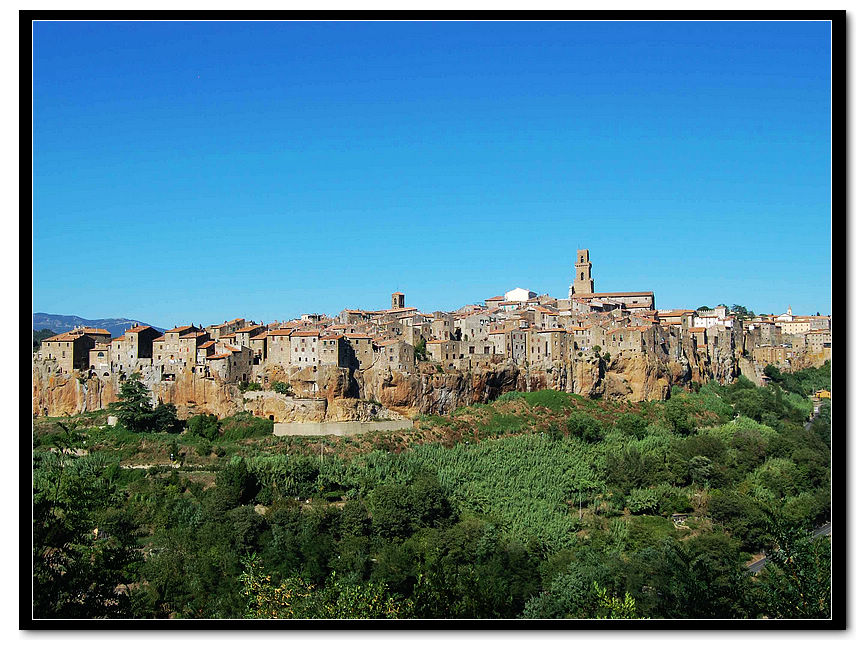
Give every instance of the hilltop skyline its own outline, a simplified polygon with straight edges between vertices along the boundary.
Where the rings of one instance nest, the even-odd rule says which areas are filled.
[[[422,311],[457,308],[518,287],[565,298],[577,249],[589,247],[595,264],[596,290],[654,290],[660,308],[739,303],[759,312],[831,313],[829,23],[131,23],[41,23],[34,27],[34,311],[98,318],[126,316],[165,326],[193,321],[216,323],[240,315],[267,321],[352,307],[381,308],[396,289]]]

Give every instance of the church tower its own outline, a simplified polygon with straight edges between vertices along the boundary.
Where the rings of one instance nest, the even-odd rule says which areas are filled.
[[[571,296],[579,296],[594,293],[594,281],[591,275],[591,263],[589,260],[589,253],[588,249],[582,249],[577,251],[577,260],[575,263],[575,279],[571,289]]]
[[[403,293],[399,292],[392,293],[392,309],[401,309],[405,307],[405,297]]]

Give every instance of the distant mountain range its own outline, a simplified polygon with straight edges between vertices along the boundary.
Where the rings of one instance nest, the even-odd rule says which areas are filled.
[[[144,326],[150,325],[140,320],[125,318],[86,319],[73,315],[62,315],[43,313],[33,313],[33,330],[49,329],[56,333],[65,332],[79,326],[107,329],[113,337],[120,336],[128,329],[138,324]],[[164,328],[150,326],[164,332]]]

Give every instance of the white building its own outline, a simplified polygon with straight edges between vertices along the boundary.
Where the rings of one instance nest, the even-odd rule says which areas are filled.
[[[513,290],[509,291],[504,294],[505,301],[525,302],[532,298],[536,297],[539,294],[528,290],[517,287]]]

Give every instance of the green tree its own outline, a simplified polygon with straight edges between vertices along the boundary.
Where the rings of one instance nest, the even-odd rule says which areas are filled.
[[[606,587],[600,587],[596,581],[593,585],[598,601],[598,612],[595,618],[602,619],[634,619],[638,618],[636,611],[636,602],[631,594],[626,592],[624,598],[620,599],[614,595],[609,595]]]
[[[291,388],[289,384],[285,382],[279,381],[273,381],[270,386],[271,390],[286,395],[291,395]]]
[[[215,415],[205,414],[200,414],[189,418],[187,421],[187,429],[189,434],[200,437],[212,442],[218,438],[220,433],[219,420]]]
[[[646,436],[648,424],[644,418],[632,413],[625,413],[616,421],[616,427],[626,435],[641,439]]]
[[[827,618],[831,616],[831,544],[828,537],[812,538],[806,530],[779,524],[772,533],[776,548],[767,555],[769,561],[759,576],[758,581],[762,598],[761,602],[765,615],[774,618]]]
[[[35,618],[89,618],[124,617],[130,614],[130,591],[136,575],[140,556],[135,549],[134,527],[120,508],[121,500],[110,474],[95,456],[73,457],[65,450],[55,454],[39,454],[34,459],[33,526],[33,610]]]
[[[160,402],[153,411],[151,416],[150,427],[151,431],[159,431],[169,433],[178,433],[182,424],[177,417],[177,410],[174,404]]]
[[[741,305],[735,304],[730,308],[730,311],[738,320],[751,319],[755,317],[755,315],[753,311]]]
[[[249,555],[243,560],[244,570],[240,577],[242,592],[247,599],[246,618],[357,619],[407,618],[412,616],[412,602],[386,592],[388,587],[380,582],[367,582],[355,584],[339,579],[333,572],[322,587],[317,588],[296,574],[277,583],[270,574],[266,573],[256,555]]]
[[[428,358],[428,354],[426,346],[426,341],[422,336],[414,346],[414,353],[416,361],[426,361]]]
[[[708,486],[711,477],[713,473],[713,464],[711,459],[705,456],[693,456],[688,462],[689,474],[693,483],[702,486]]]
[[[664,416],[667,422],[675,434],[680,435],[689,435],[695,430],[696,426],[695,420],[691,413],[687,403],[682,396],[676,396],[667,401],[664,407]]]
[[[587,442],[595,442],[600,441],[603,437],[601,426],[596,420],[587,414],[579,411],[574,411],[568,418],[566,422],[566,427],[570,436],[573,436]]]
[[[150,430],[153,412],[150,393],[146,387],[139,379],[139,374],[133,374],[130,378],[122,383],[118,396],[118,401],[112,404],[110,408],[117,415],[119,423],[129,431],[138,433]]]
[[[778,368],[771,364],[767,364],[764,368],[764,374],[768,377],[770,381],[777,383],[783,381],[783,377],[781,372]]]

